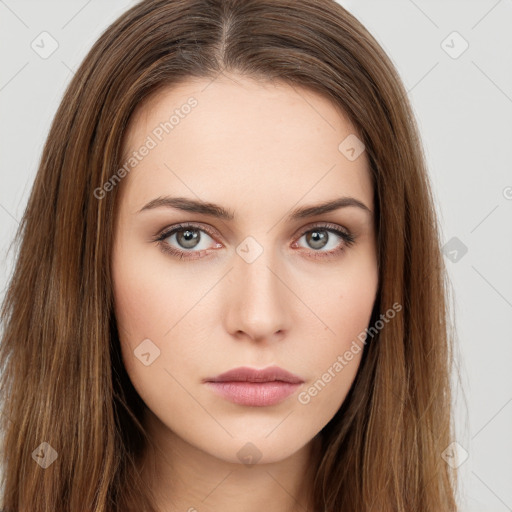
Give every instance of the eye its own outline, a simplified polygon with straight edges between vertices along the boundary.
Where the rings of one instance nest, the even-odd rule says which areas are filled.
[[[192,224],[179,224],[168,230],[164,231],[161,235],[157,237],[155,241],[158,242],[163,252],[166,252],[179,258],[197,258],[204,254],[207,249],[211,247],[213,242],[214,247],[222,247],[222,245],[214,241],[208,232],[204,229]]]
[[[300,240],[304,238],[308,246],[314,250],[310,257],[321,258],[334,256],[340,253],[355,242],[355,236],[335,225],[331,224],[323,224],[317,225],[304,232],[298,240],[292,246],[297,247]],[[342,243],[339,242],[341,238]],[[326,250],[321,250],[326,248]]]

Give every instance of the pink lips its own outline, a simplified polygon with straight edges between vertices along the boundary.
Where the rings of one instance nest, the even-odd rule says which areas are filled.
[[[250,406],[267,406],[277,404],[295,392],[298,387],[304,382],[301,378],[277,366],[272,366],[262,370],[245,367],[236,368],[215,377],[204,379],[204,381],[214,392],[236,404]]]

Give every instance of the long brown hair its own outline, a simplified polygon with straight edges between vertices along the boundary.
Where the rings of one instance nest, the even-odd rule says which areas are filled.
[[[399,314],[367,342],[357,376],[340,410],[322,431],[322,447],[314,484],[315,511],[439,512],[455,511],[456,476],[440,455],[453,439],[450,381],[452,351],[447,310],[447,280],[439,243],[439,229],[419,135],[407,94],[390,59],[359,21],[333,0],[145,0],[128,10],[104,32],[89,52],[68,87],[51,126],[33,188],[17,236],[17,263],[2,307],[3,334],[1,344],[3,507],[6,512],[72,512],[155,511],[152,501],[137,472],[137,461],[147,441],[140,419],[144,404],[130,383],[120,357],[119,339],[114,315],[110,260],[118,186],[99,199],[95,193],[120,170],[123,136],[133,110],[156,91],[192,77],[216,78],[223,70],[262,80],[277,80],[308,88],[334,101],[357,128],[371,166],[378,236],[379,288],[371,323],[396,304],[403,306]]]

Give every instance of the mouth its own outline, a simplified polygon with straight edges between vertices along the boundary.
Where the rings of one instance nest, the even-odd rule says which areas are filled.
[[[208,378],[203,381],[212,391],[235,404],[248,406],[259,407],[274,405],[283,401],[295,392],[305,380],[277,366],[273,366],[262,370],[245,367],[236,368],[215,377]]]

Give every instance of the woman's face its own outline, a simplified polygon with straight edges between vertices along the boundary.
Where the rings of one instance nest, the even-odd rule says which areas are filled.
[[[135,113],[126,135],[124,148],[129,172],[121,181],[113,258],[115,309],[124,364],[135,389],[147,405],[152,422],[164,433],[227,462],[275,462],[291,455],[306,445],[331,419],[344,400],[356,374],[362,354],[361,333],[368,326],[378,286],[373,191],[366,154],[349,121],[324,97],[295,86],[259,83],[235,75],[232,80],[225,75],[215,80],[193,80],[160,92]],[[299,377],[300,384],[268,383],[211,384],[204,381],[237,367],[263,368],[277,366]],[[366,207],[352,205],[314,212],[310,208],[351,197]]]

